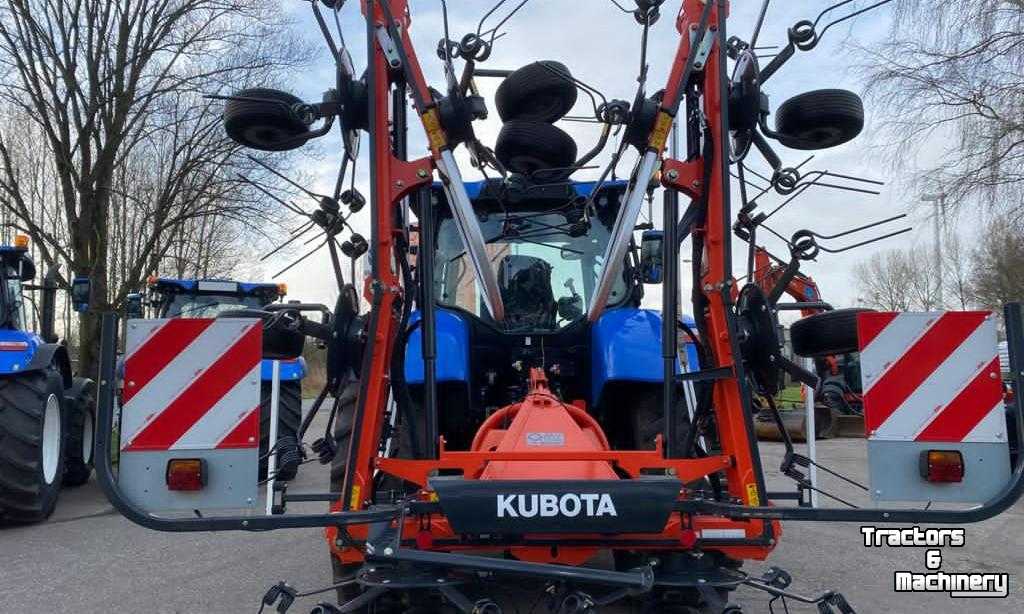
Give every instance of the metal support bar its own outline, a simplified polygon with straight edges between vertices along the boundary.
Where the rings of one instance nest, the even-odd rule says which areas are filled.
[[[648,150],[644,155],[632,184],[624,197],[624,203],[619,212],[604,254],[604,266],[589,308],[588,321],[595,322],[605,310],[610,293],[615,281],[622,272],[626,255],[641,208],[646,190],[658,162],[659,152]]]
[[[277,466],[277,446],[279,411],[280,389],[280,360],[272,360],[272,374],[268,444],[268,453],[265,513],[269,516],[273,514],[275,477]]]
[[[666,190],[664,196],[662,252],[663,268],[662,288],[663,292],[662,304],[663,410],[664,420],[665,454],[667,458],[674,458],[679,454],[678,445],[678,405],[676,401],[676,366],[678,362],[678,290],[679,266],[677,232],[679,201],[679,193],[674,190]]]
[[[811,486],[810,498],[812,507],[818,507],[819,502],[816,458],[816,426],[815,403],[815,387],[805,384],[806,388],[805,398],[806,428],[805,438],[808,457],[811,462],[809,469],[809,479]],[[808,357],[805,361],[806,368],[813,373],[814,360]]]
[[[429,188],[423,188],[416,194],[419,201],[420,255],[421,304],[420,308],[422,321],[421,330],[422,354],[424,365],[424,377],[423,406],[426,418],[425,431],[425,457],[431,459],[437,458],[438,450],[438,419],[436,401],[436,320],[434,290],[434,259],[435,227],[433,203]]]
[[[823,301],[814,301],[810,302],[777,303],[774,308],[779,311],[798,311],[813,309],[818,309],[826,311],[831,311],[835,308],[831,304]]]
[[[444,179],[444,187],[452,214],[467,253],[473,265],[476,277],[482,288],[482,296],[492,316],[499,322],[504,321],[504,307],[496,275],[487,255],[484,238],[465,187],[460,171],[450,150],[443,150],[436,164]]]
[[[367,560],[379,562],[408,562],[421,565],[430,565],[447,568],[457,568],[547,578],[553,580],[634,587],[646,591],[654,585],[654,574],[650,566],[646,566],[635,572],[619,572],[596,568],[536,563],[507,559],[400,548],[396,550],[389,548],[375,548],[373,553],[367,550]]]

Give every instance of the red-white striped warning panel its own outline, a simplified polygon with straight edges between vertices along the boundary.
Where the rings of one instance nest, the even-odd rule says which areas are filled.
[[[1005,442],[1006,432],[995,321],[989,312],[950,312],[904,313],[865,312],[858,315],[858,322],[864,403],[865,427],[869,440],[937,442]]]
[[[262,324],[256,319],[181,319],[131,320],[127,322],[121,403],[119,486],[139,506],[151,511],[161,510],[253,507],[256,498],[259,436],[260,371],[262,344]],[[202,486],[187,491],[170,487],[169,463],[183,459],[199,459],[202,470]]]
[[[252,320],[172,319],[132,321],[127,342],[122,399],[121,451],[241,448],[258,446],[258,388],[261,353],[261,326]]]

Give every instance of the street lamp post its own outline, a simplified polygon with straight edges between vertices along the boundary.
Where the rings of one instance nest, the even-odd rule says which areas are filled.
[[[936,297],[939,309],[944,308],[944,293],[943,289],[944,283],[943,275],[941,243],[942,241],[942,234],[945,225],[946,199],[946,193],[940,193],[938,194],[926,194],[921,196],[921,201],[934,203],[935,207],[934,222],[934,268],[936,276]]]

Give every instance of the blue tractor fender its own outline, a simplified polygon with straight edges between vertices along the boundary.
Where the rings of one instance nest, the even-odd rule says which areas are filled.
[[[43,370],[55,365],[62,377],[64,388],[70,388],[72,384],[72,375],[69,357],[65,345],[54,343],[44,343],[41,337],[33,332],[14,330],[0,330],[0,346],[5,347],[4,351],[0,351],[0,375],[4,375]]]
[[[436,351],[436,378],[437,382],[469,381],[470,372],[469,363],[470,344],[469,339],[469,325],[463,317],[452,311],[438,308],[435,313]],[[414,311],[410,317],[410,325],[415,327],[409,335],[406,347],[404,373],[407,384],[422,384],[424,380],[424,365],[422,355],[421,328],[416,324],[420,319],[420,311]]]
[[[623,307],[606,311],[593,325],[591,331],[591,398],[594,405],[599,403],[606,385],[611,382],[659,383],[664,381],[661,340],[662,314],[654,310]],[[686,347],[688,365],[693,347]],[[681,366],[677,362],[676,372],[681,373]]]
[[[287,360],[280,360],[279,375],[281,381],[297,381],[303,379],[306,374],[306,363],[303,357],[298,357],[297,359]],[[261,360],[261,380],[266,381],[272,381],[273,360],[266,359]]]

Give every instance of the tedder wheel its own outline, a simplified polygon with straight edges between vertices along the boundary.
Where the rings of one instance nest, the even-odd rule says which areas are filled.
[[[541,122],[521,120],[512,120],[504,124],[497,138],[495,150],[495,154],[501,164],[511,171],[525,175],[538,174],[549,180],[560,180],[570,174],[569,168],[576,162],[577,146],[571,136],[556,126]],[[538,173],[547,169],[552,169],[550,173]]]
[[[304,104],[301,99],[286,92],[265,88],[251,88],[234,93],[234,98],[226,102],[223,113],[223,122],[227,135],[242,146],[265,151],[282,151],[294,149],[305,143],[293,141],[296,137],[308,131],[308,124],[295,113],[294,106]]]
[[[54,369],[43,371],[36,371],[0,378],[0,520],[22,523],[40,521],[52,515],[64,476],[64,391],[61,377]]]
[[[859,135],[864,125],[864,111],[862,99],[854,92],[838,89],[825,89],[807,92],[791,98],[780,105],[776,112],[776,130],[779,142],[790,148],[802,150],[816,150],[830,148],[847,142]]]
[[[84,484],[88,481],[93,469],[94,433],[96,400],[94,382],[86,378],[76,377],[65,397],[65,406],[67,431],[66,436],[64,487],[76,487]]]
[[[792,347],[795,354],[806,357],[820,357],[843,354],[858,351],[857,314],[871,311],[871,309],[850,308],[824,312],[803,318],[793,323],[790,329]]]
[[[289,380],[280,382],[279,398],[278,437],[296,437],[302,418],[302,406],[301,385],[300,381]],[[269,444],[272,383],[264,380],[261,385],[260,424],[260,460],[259,471],[260,479],[266,478],[267,469]],[[291,480],[295,474],[289,475],[280,473],[274,477],[278,480]]]
[[[557,121],[567,114],[575,104],[578,94],[576,85],[571,81],[571,74],[566,66],[556,61],[539,61],[527,65],[515,71],[502,81],[496,93],[495,102],[501,121],[523,120],[550,123]]]

